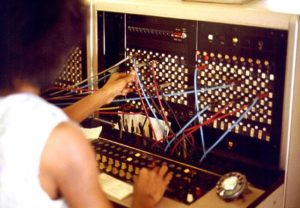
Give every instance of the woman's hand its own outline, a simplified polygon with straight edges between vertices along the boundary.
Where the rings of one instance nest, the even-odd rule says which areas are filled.
[[[135,76],[136,76],[134,71],[133,71],[129,73],[116,73],[112,74],[108,81],[106,83],[102,88],[101,90],[108,94],[107,101],[106,99],[106,104],[109,104],[116,96],[123,95],[125,96],[126,95],[133,90],[129,87],[131,87],[133,82],[135,82]]]
[[[159,168],[157,167],[151,170],[144,168],[141,169],[139,176],[137,180],[134,185],[133,206],[131,207],[136,208],[142,207],[145,208],[151,208],[155,206],[161,199],[172,177],[172,173],[170,171],[168,174],[168,170],[167,166],[163,166]]]

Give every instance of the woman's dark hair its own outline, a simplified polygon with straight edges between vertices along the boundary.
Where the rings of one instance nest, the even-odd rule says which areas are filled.
[[[42,88],[51,84],[62,68],[64,62],[72,48],[81,42],[86,34],[86,24],[87,8],[82,0],[44,0],[40,1],[24,0],[0,0],[0,7],[0,91],[15,91],[18,83],[29,83],[37,87]]]

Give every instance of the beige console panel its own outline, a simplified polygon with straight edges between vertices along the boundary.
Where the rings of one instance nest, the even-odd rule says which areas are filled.
[[[182,203],[175,201],[165,197],[162,200],[158,205],[157,208],[202,208],[200,207],[207,208],[245,208],[247,207],[256,200],[259,196],[263,194],[263,190],[257,189],[253,187],[249,187],[249,193],[245,194],[244,198],[236,200],[237,201],[226,202],[217,196],[215,190],[213,189],[191,205],[186,205]],[[130,207],[132,201],[132,197],[131,196],[121,201],[118,200],[112,197],[108,196],[110,200],[121,205],[126,207]],[[264,207],[259,207],[262,208]]]

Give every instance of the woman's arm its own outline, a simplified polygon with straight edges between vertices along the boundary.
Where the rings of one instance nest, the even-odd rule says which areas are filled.
[[[62,197],[69,207],[76,208],[88,207],[91,208],[110,208],[112,207],[100,187],[98,180],[98,176],[99,174],[94,152],[89,142],[84,137],[84,136],[76,124],[70,123],[63,123],[57,126],[53,131],[50,136],[43,152],[40,167],[40,177],[41,185],[51,198]]]
[[[79,123],[85,119],[96,110],[100,107],[111,102],[116,96],[121,95],[125,95],[132,90],[128,87],[132,84],[131,83],[135,81],[135,74],[133,73],[128,74],[124,73],[114,73],[103,87],[94,93],[85,97],[77,102],[63,109],[66,114],[73,120]]]

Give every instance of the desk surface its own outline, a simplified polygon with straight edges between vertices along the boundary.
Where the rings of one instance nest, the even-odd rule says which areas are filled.
[[[157,206],[157,208],[202,208],[200,207],[207,208],[246,208],[252,203],[260,196],[264,193],[264,191],[253,187],[249,187],[249,193],[245,194],[244,198],[243,199],[239,199],[235,201],[230,202],[226,202],[219,198],[216,194],[215,189],[213,189],[198,200],[189,206],[182,203],[177,202],[168,198],[164,197],[161,201]],[[132,200],[132,196],[129,197],[124,199],[125,200],[120,201],[110,196],[108,196],[109,199],[114,202],[121,205],[126,207],[130,207]]]

